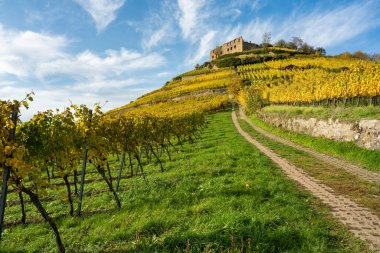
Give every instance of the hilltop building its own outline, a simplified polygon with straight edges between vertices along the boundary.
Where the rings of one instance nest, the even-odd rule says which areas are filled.
[[[215,60],[221,56],[227,54],[229,54],[237,52],[241,52],[253,49],[258,47],[258,45],[250,42],[245,42],[242,37],[241,35],[240,37],[236,38],[235,39],[223,44],[224,45],[219,46],[214,49],[210,51],[210,59],[211,61]]]

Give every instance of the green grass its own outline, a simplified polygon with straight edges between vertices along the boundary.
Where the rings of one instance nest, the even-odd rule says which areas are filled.
[[[123,206],[121,210],[115,210],[111,195],[107,192],[100,193],[95,190],[105,189],[105,184],[99,180],[86,185],[85,191],[92,190],[94,195],[84,197],[84,216],[79,218],[61,216],[68,211],[68,205],[61,199],[44,203],[48,211],[58,215],[57,223],[68,252],[184,252],[188,243],[191,252],[203,252],[210,250],[217,252],[231,248],[240,249],[242,240],[246,251],[250,247],[253,252],[364,252],[367,248],[327,215],[329,211],[307,193],[299,190],[296,184],[286,179],[280,170],[266,157],[248,143],[236,132],[231,121],[229,112],[215,114],[209,117],[210,123],[196,143],[184,145],[184,151],[173,155],[173,162],[165,161],[165,172],[160,174],[158,165],[149,165],[145,168],[148,174],[146,183],[140,176],[123,180],[120,195]],[[24,227],[20,225],[7,227],[0,245],[0,252],[55,252],[54,238],[48,226],[44,223],[33,223]],[[6,214],[6,223],[17,219],[19,206],[8,207]],[[35,221],[37,215],[28,204],[29,222]],[[100,178],[95,174],[88,174],[89,179]],[[13,192],[9,199],[16,199]]]
[[[281,116],[286,118],[295,117],[309,118],[326,119],[330,118],[334,119],[338,119],[350,122],[360,121],[358,120],[362,119],[380,119],[380,106],[353,107],[341,108],[343,107],[331,108],[326,108],[317,106],[315,107],[299,106],[277,105],[273,105],[262,108],[262,112],[269,115]]]
[[[255,115],[251,115],[249,118],[253,123],[262,128],[272,133],[290,140],[301,145],[311,148],[320,152],[328,154],[339,157],[358,164],[369,170],[380,172],[380,151],[369,150],[359,147],[352,142],[339,142],[327,139],[326,138],[314,137],[304,134],[297,133],[286,130],[282,128],[273,126],[264,122],[256,117]]]

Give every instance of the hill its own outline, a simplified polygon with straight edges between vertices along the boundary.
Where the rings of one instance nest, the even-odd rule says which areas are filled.
[[[103,114],[98,104],[92,111],[85,106],[72,105],[61,112],[41,112],[27,122],[14,124],[9,117],[15,106],[25,106],[25,102],[3,101],[0,108],[2,129],[0,150],[4,161],[0,160],[1,168],[9,168],[11,172],[3,238],[0,244],[0,252],[25,251],[53,252],[56,248],[50,229],[42,222],[41,214],[53,230],[59,251],[104,252],[256,252],[363,252],[377,246],[375,224],[379,218],[379,178],[378,151],[370,151],[349,145],[296,134],[266,124],[256,117],[257,112],[264,113],[283,106],[292,108],[301,106],[318,110],[337,108],[370,108],[376,118],[380,92],[379,63],[352,58],[330,57],[299,53],[295,50],[271,47],[223,56],[212,64],[182,74],[169,81],[159,89],[146,94],[126,105]],[[232,111],[233,123],[230,117],[231,108],[237,108],[237,104],[252,116],[248,119]],[[17,139],[8,139],[12,130],[16,129]],[[287,139],[282,140],[265,131],[275,133]],[[252,146],[241,137],[239,133],[256,146]],[[368,243],[358,240],[350,231]],[[306,185],[295,175],[308,181]],[[293,177],[287,178],[290,167]],[[24,200],[24,196],[30,196],[30,201]],[[279,116],[285,112],[277,109]]]
[[[204,68],[187,72],[174,78],[160,89],[151,92],[141,97],[129,104],[110,112],[122,111],[144,105],[186,98],[190,96],[201,96],[206,93],[231,94],[249,111],[254,111],[266,105],[277,105],[281,104],[335,107],[378,105],[378,98],[380,94],[380,85],[379,81],[380,66],[378,62],[362,60],[355,58],[348,58],[308,55],[302,54],[294,50],[286,49],[270,48],[263,54],[255,54],[258,52],[262,53],[264,49],[258,49],[246,52],[224,55],[216,61],[213,69]],[[260,58],[259,63],[247,64],[242,62],[226,67],[214,68],[218,65],[217,61],[227,59],[232,62],[240,61],[241,56],[251,59],[252,54],[256,55],[252,59]],[[286,59],[274,60],[276,58],[281,58],[283,50],[295,53],[288,55]]]

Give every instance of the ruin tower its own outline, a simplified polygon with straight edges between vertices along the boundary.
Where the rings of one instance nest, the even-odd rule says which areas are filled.
[[[250,50],[259,46],[255,44],[250,42],[246,42],[244,41],[242,36],[239,37],[234,39],[221,45],[210,51],[210,59],[211,61],[215,60],[223,55],[228,54]]]

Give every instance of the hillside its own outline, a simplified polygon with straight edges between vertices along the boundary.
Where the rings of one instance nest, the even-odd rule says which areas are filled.
[[[253,111],[267,105],[289,105],[298,106],[302,105],[326,107],[377,106],[380,93],[380,84],[379,80],[380,66],[378,62],[349,58],[303,55],[288,55],[289,58],[274,61],[272,56],[281,56],[283,51],[293,51],[289,49],[272,48],[262,55],[254,54],[261,59],[260,63],[248,64],[241,62],[234,66],[222,68],[193,70],[175,77],[160,89],[153,91],[122,107],[110,112],[122,111],[144,105],[186,98],[193,96],[201,96],[206,93],[231,94],[249,111]],[[221,56],[221,60],[226,59],[233,61],[242,56],[249,57],[258,50]]]
[[[221,70],[210,71],[206,70],[194,71],[184,74],[184,76],[188,76],[192,78],[182,80],[182,75],[179,80],[173,80],[169,82],[161,88],[146,94],[134,101],[120,108],[111,111],[111,113],[116,112],[123,112],[141,106],[149,105],[171,101],[185,100],[185,102],[191,98],[197,97],[201,100],[206,100],[221,96],[218,94],[227,94],[227,88],[231,82],[238,82],[238,78],[231,69],[219,69]]]
[[[14,113],[14,106],[25,106],[25,102],[4,101],[1,105],[2,137],[7,136],[15,129],[17,140],[2,138],[0,152],[11,171],[3,237],[0,243],[0,252],[54,252],[57,248],[61,252],[327,252],[369,252],[379,248],[380,196],[379,151],[367,150],[346,142],[337,142],[290,132],[267,124],[259,116],[264,113],[271,113],[281,117],[290,117],[295,114],[330,116],[332,111],[355,112],[353,119],[367,115],[371,120],[379,117],[380,67],[379,62],[305,54],[289,49],[272,47],[222,56],[213,66],[192,70],[175,77],[160,88],[142,96],[130,103],[105,113],[96,104],[93,110],[83,105],[73,105],[62,111],[42,111],[27,122],[12,123],[9,115]],[[350,118],[342,112],[339,118]],[[28,95],[27,100],[34,100]]]
[[[209,109],[213,110],[222,104],[224,109],[229,95],[230,101],[237,101],[247,113],[259,115],[261,119],[267,117],[292,118],[314,118],[322,120],[339,120],[348,124],[358,124],[360,119],[380,119],[379,103],[380,99],[380,62],[357,59],[352,57],[337,57],[303,54],[294,50],[277,48],[271,48],[263,55],[263,49],[257,49],[245,52],[223,55],[219,60],[246,57],[260,57],[264,62],[220,68],[214,68],[210,69],[206,67],[181,74],[165,84],[162,88],[151,92],[120,108],[115,109],[110,113],[130,111],[137,109],[145,111],[150,110],[160,112],[166,104],[180,104],[185,107],[190,106],[194,101],[198,101],[207,108],[206,100],[213,104]],[[277,55],[283,56],[284,52],[293,53],[287,55],[288,59],[274,60],[269,56]],[[352,159],[356,162],[363,163],[363,159],[348,158],[343,152],[331,151],[335,154],[341,155],[346,159]],[[378,134],[375,129],[373,140],[375,141]],[[379,155],[376,150],[374,156]],[[374,147],[380,146],[373,143]]]

